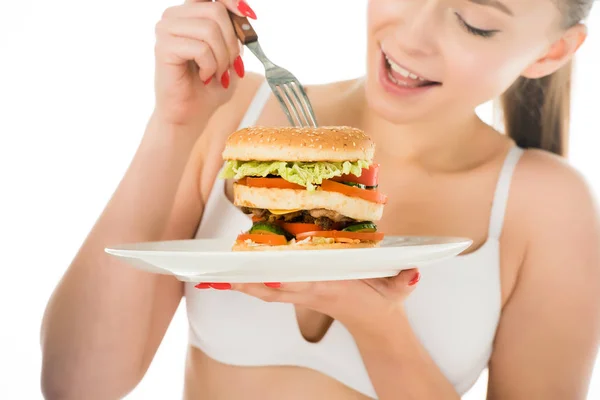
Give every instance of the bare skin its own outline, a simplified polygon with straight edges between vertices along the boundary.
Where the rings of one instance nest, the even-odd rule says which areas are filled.
[[[166,23],[160,26],[157,54],[157,107],[129,170],[52,296],[42,326],[43,367],[42,388],[47,399],[120,398],[135,387],[146,371],[182,297],[182,284],[172,278],[148,274],[126,267],[103,252],[103,248],[114,243],[193,238],[222,160],[220,156],[226,136],[236,129],[262,78],[249,73],[241,80],[232,77],[231,88],[224,90],[215,83],[239,53],[229,30],[219,33],[218,22],[227,18],[223,8],[206,8],[207,1],[189,1],[196,6],[171,10]],[[470,108],[521,74],[548,74],[574,53],[582,38],[576,30],[555,38],[560,45],[546,50],[542,34],[525,30],[545,16],[550,27],[551,12],[544,0],[534,0],[529,9],[516,0],[505,1],[523,20],[511,23],[465,4],[465,16],[529,39],[517,42],[501,37],[488,49],[449,22],[444,40],[452,41],[443,51],[460,51],[464,42],[469,42],[471,54],[479,53],[480,63],[493,62],[500,75],[482,77],[478,91],[462,91],[460,102],[454,99],[458,87],[480,67],[476,62],[443,66],[445,60],[465,60],[436,53],[432,33],[417,34],[436,8],[409,10],[423,22],[404,35],[414,42],[395,43],[390,30],[399,25],[398,8],[425,3],[374,0],[370,13],[369,63],[377,64],[379,43],[395,54],[407,54],[414,60],[438,57],[423,74],[452,88],[423,103],[391,97],[379,89],[372,64],[367,78],[307,88],[321,125],[350,125],[366,130],[378,144],[377,162],[381,164],[380,186],[390,199],[379,228],[386,233],[464,236],[474,238],[473,252],[485,244],[494,187],[511,140],[479,121]],[[529,149],[520,162],[513,180],[501,243],[502,316],[490,365],[489,399],[584,399],[599,337],[600,230],[593,200],[581,177],[556,156]],[[186,366],[185,399],[365,399],[362,395],[315,371],[296,367],[238,367],[219,364],[194,347],[189,349]],[[388,382],[399,381],[417,398],[458,398],[437,367],[419,353],[419,345],[406,347],[415,375],[388,366],[390,359],[381,360],[382,351],[362,330],[352,330],[380,399],[404,397]],[[206,57],[194,60],[201,68],[188,70],[187,45],[164,32],[184,27],[212,44],[214,53],[203,53]],[[307,340],[318,341],[331,321],[326,315],[297,307],[299,328]],[[262,125],[287,125],[286,119],[272,97],[257,124]],[[203,16],[197,26],[178,19],[182,14]],[[393,323],[390,328],[403,333],[398,342],[412,337]],[[388,338],[390,353],[401,355],[392,338]],[[402,48],[402,43],[418,43],[420,50]],[[217,77],[208,87],[201,83],[213,75]],[[236,1],[222,1],[234,12]],[[448,105],[465,107],[447,112]],[[442,7],[442,0],[426,3]]]

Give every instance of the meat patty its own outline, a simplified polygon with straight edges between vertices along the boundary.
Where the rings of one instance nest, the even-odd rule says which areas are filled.
[[[329,219],[335,222],[352,221],[352,219],[345,216],[335,211],[323,209],[314,209],[307,211],[311,216],[318,219],[324,217]]]
[[[356,221],[344,216],[334,211],[322,209],[310,210],[303,210],[280,215],[272,214],[269,210],[257,208],[245,207],[241,207],[242,212],[249,215],[251,214],[259,218],[263,218],[267,221],[273,223],[277,221],[292,222],[298,222],[315,224],[324,230],[331,230],[336,224],[340,227],[340,223],[344,226]]]

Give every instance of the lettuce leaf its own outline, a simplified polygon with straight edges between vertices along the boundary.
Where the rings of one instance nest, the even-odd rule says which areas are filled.
[[[247,176],[264,177],[271,175],[276,175],[290,182],[305,186],[310,192],[316,189],[315,185],[319,185],[324,180],[343,175],[352,174],[356,176],[361,176],[363,168],[368,168],[371,164],[365,160],[338,162],[296,162],[274,161],[248,161],[228,160],[221,172],[220,178],[227,179],[240,179]]]

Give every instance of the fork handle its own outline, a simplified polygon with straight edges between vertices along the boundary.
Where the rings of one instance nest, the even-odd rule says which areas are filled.
[[[249,18],[239,16],[230,11],[229,10],[229,15],[233,25],[235,31],[237,36],[244,45],[258,40],[258,35],[254,30],[248,19]]]

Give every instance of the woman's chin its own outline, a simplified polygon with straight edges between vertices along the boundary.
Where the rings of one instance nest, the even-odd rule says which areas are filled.
[[[420,106],[414,104],[408,107],[389,100],[387,95],[376,90],[370,90],[367,86],[366,93],[366,99],[369,109],[380,118],[392,124],[397,125],[417,124],[423,122],[427,119],[430,119],[434,112],[430,107]]]

